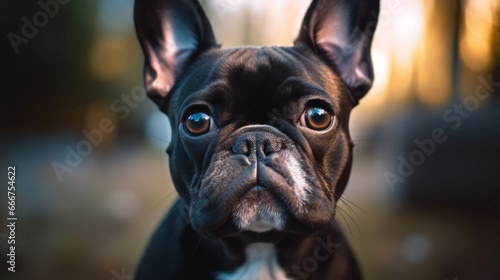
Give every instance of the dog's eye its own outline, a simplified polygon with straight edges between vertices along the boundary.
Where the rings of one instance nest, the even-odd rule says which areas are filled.
[[[211,118],[208,114],[200,112],[199,112],[189,115],[188,117],[185,121],[184,125],[186,132],[194,136],[196,136],[201,135],[206,133],[210,130],[211,124],[212,123]]]
[[[332,120],[332,115],[326,110],[322,108],[318,107],[308,107],[305,111],[300,120],[300,124],[311,129],[316,130],[324,130],[330,127]]]

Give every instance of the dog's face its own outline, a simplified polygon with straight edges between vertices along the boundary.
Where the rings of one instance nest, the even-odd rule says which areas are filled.
[[[242,232],[300,232],[316,230],[332,222],[335,212],[335,204],[344,191],[350,173],[352,145],[348,130],[349,113],[370,87],[373,77],[370,55],[371,40],[377,19],[368,14],[378,13],[378,1],[313,1],[307,13],[294,47],[246,47],[222,50],[218,47],[207,19],[197,2],[189,0],[137,0],[135,10],[136,29],[146,58],[145,77],[148,94],[169,117],[173,128],[172,140],[168,149],[171,172],[176,189],[185,203],[191,225],[199,232],[220,236],[238,234]]]
[[[232,223],[238,230],[260,232],[272,230],[284,230],[292,226],[318,227],[332,220],[334,212],[334,203],[343,191],[349,172],[352,147],[348,132],[348,118],[352,105],[348,97],[349,91],[324,63],[306,49],[297,48],[247,48],[211,51],[203,55],[184,76],[174,90],[166,109],[176,129],[172,136],[172,144],[169,148],[171,172],[176,186],[190,208],[190,220],[195,229],[202,231],[214,231],[226,223]]]

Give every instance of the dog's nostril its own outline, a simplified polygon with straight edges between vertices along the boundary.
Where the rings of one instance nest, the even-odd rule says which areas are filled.
[[[250,151],[250,147],[249,149],[250,144],[248,139],[239,139],[233,144],[232,149],[233,153],[238,154],[244,154],[248,156]]]
[[[281,143],[278,141],[271,141],[268,139],[266,139],[263,144],[263,150],[266,156],[273,153],[277,152],[281,150]]]

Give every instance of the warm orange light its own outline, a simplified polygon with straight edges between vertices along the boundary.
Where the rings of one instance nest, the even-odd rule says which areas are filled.
[[[381,50],[374,46],[372,50],[372,59],[374,67],[375,79],[372,88],[369,93],[365,101],[371,103],[370,105],[374,105],[379,106],[382,101],[386,98],[387,88],[391,71],[391,66],[389,57]]]
[[[410,95],[414,92],[415,80],[420,70],[418,66],[425,54],[427,23],[427,1],[401,1],[401,13],[394,17],[394,21],[391,27],[391,33],[393,48],[390,50],[393,57],[393,70],[390,85],[391,99],[398,103],[407,101]]]
[[[416,96],[421,104],[431,107],[439,107],[444,105],[450,100],[451,94],[451,78],[453,37],[454,27],[450,24],[443,24],[443,15],[455,9],[457,4],[449,6],[437,5],[431,1],[427,0],[424,5],[426,13],[425,36],[423,36],[416,58],[415,67],[415,88]],[[448,23],[454,20],[448,17]]]
[[[491,36],[493,21],[493,12],[495,8],[495,0],[470,0],[466,2],[465,11],[465,28],[463,32],[460,44],[460,55],[465,64],[473,70],[478,71],[483,70],[489,67],[491,58]]]
[[[90,65],[90,69],[93,75],[100,79],[112,79],[117,78],[124,74],[128,70],[130,54],[129,53],[129,45],[125,37],[111,37],[99,36],[96,40],[91,50]]]

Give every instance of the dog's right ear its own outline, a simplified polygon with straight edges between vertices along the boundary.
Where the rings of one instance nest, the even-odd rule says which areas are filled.
[[[146,89],[149,97],[161,107],[165,98],[189,63],[202,53],[210,49],[219,47],[216,40],[209,22],[206,16],[197,0],[136,0],[134,11],[134,21],[138,38],[145,57],[144,70],[144,77]]]
[[[300,32],[295,44],[309,47],[324,59],[340,76],[351,92],[352,101],[356,104],[371,88],[374,76],[370,52],[373,36],[377,23],[379,11],[379,0],[313,0],[304,18]]]

